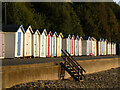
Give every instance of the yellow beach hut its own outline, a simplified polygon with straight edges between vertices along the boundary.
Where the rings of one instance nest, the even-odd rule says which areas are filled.
[[[105,39],[104,44],[104,55],[107,55],[107,39]]]
[[[57,38],[57,57],[60,57],[62,53],[61,51],[62,47],[62,42],[63,34],[61,32]]]

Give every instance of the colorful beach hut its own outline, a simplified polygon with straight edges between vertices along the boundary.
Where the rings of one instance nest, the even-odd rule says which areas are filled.
[[[4,56],[5,53],[4,48],[4,32],[0,32],[0,59],[4,58],[5,54]]]
[[[70,54],[71,52],[71,35],[69,34],[66,39],[67,39],[67,50]]]
[[[63,34],[61,32],[57,38],[57,57],[60,57],[62,53],[61,51],[62,47],[62,42]]]
[[[82,46],[82,55],[88,55],[86,56],[90,55],[89,51],[90,53],[90,37],[86,36],[83,37]]]
[[[102,52],[101,55],[104,55],[104,39],[102,37],[101,48]]]
[[[52,39],[53,35],[51,31],[50,31],[47,36],[47,53],[46,57],[51,57],[52,55]]]
[[[95,47],[94,56],[97,56],[97,41],[98,40],[94,39],[95,46],[94,49]]]
[[[75,37],[76,36],[72,35],[71,42],[71,56],[75,55]]]
[[[57,32],[53,32],[54,34],[53,33],[52,45],[52,56],[55,57],[57,56],[57,39],[58,35]]]
[[[75,56],[78,56],[79,54],[79,36],[77,36],[79,35],[75,36]]]
[[[82,54],[82,44],[83,38],[81,36],[79,39],[79,56],[83,55]]]
[[[33,56],[33,31],[31,26],[30,25],[26,27],[25,26],[25,31],[26,29],[24,40],[25,40],[24,47],[24,55],[25,57],[29,57]]]
[[[95,46],[94,37],[91,37],[90,40],[90,55],[94,55],[95,53]]]
[[[105,39],[104,44],[104,55],[107,55],[107,39]]]
[[[46,57],[47,53],[46,54],[47,50],[47,33],[46,29],[42,29],[40,30],[39,30],[41,34],[40,37],[40,57]]]
[[[4,49],[4,57],[7,58],[21,57],[25,56],[23,54],[24,49],[23,51],[24,45],[23,46],[24,42],[24,35],[25,31],[22,25],[7,25],[3,26],[3,29],[4,35],[1,36],[5,39],[2,40],[4,40],[3,44],[4,42],[4,48],[1,49]]]
[[[40,33],[38,29],[33,29],[34,34],[33,35],[33,56],[36,57],[40,57]]]

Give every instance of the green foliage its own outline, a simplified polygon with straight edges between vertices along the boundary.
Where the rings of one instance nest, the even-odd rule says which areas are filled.
[[[96,38],[100,38],[100,37],[115,41],[120,42],[120,6],[119,6],[114,3],[87,3],[79,2],[75,3],[60,2],[62,3],[55,2],[39,3],[21,2],[23,3],[17,2],[10,2],[8,3],[7,4],[7,24],[22,24],[25,26],[29,24],[34,28],[37,29],[45,28],[54,31],[61,32],[67,34],[74,34],[82,36],[92,36]],[[3,4],[3,12],[4,10],[4,2]],[[3,18],[4,16],[4,11],[3,13]],[[4,24],[4,19],[3,22]]]

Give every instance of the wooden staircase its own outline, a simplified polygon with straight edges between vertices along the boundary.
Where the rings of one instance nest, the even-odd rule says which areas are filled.
[[[63,58],[65,62],[63,64],[62,62],[60,63],[61,67],[65,69],[71,76],[74,80],[79,81],[83,79],[83,76],[85,80],[85,75],[84,77],[83,72],[87,73],[86,72],[81,66],[80,66],[78,62],[74,59],[73,58],[67,51],[68,50],[63,51],[65,50],[61,50],[62,52],[62,58]]]

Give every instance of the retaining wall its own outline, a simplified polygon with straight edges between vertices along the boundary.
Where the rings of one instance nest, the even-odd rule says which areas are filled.
[[[2,88],[8,88],[13,86],[14,85],[26,82],[29,82],[37,80],[56,80],[60,79],[59,76],[61,68],[59,64],[61,62],[52,62],[50,63],[31,64],[23,65],[9,66],[5,66],[1,67],[2,69],[1,73],[0,74],[2,74]],[[86,70],[86,74],[91,73],[97,72],[113,68],[120,67],[119,64],[119,62],[120,58],[111,58],[109,59],[102,59],[90,60],[86,60],[78,61],[81,66]],[[66,71],[65,73],[65,77],[66,79],[70,77],[70,76]]]

